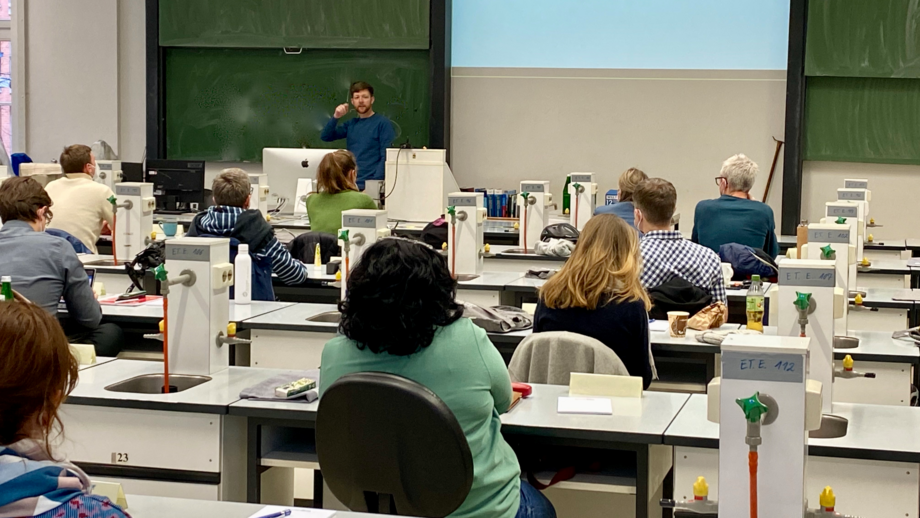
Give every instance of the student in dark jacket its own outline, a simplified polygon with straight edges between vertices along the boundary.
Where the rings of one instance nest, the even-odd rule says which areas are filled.
[[[652,381],[652,369],[650,365],[648,315],[650,300],[639,280],[641,265],[637,232],[622,219],[611,214],[601,214],[593,217],[587,224],[572,255],[557,274],[548,280],[541,290],[534,320],[534,332],[555,331],[568,331],[595,338],[611,348],[620,358],[632,376],[642,377],[645,389]]]

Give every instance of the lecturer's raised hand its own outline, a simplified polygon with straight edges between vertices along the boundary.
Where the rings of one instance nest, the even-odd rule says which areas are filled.
[[[346,102],[337,106],[333,114],[334,118],[338,119],[347,114],[349,110],[349,106]]]

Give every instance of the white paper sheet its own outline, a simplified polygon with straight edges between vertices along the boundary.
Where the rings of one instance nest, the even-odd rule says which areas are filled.
[[[612,404],[610,399],[604,398],[567,397],[558,397],[557,413],[564,414],[581,414],[604,415],[612,415]]]
[[[668,332],[669,328],[668,320],[655,320],[649,322],[649,330],[652,332]]]
[[[267,506],[262,509],[248,518],[260,518],[289,509],[292,511],[288,518],[328,518],[335,515],[336,511],[317,509],[297,508],[281,506]]]

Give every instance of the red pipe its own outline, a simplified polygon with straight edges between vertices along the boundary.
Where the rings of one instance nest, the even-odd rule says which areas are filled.
[[[163,296],[163,306],[164,310],[163,327],[163,343],[164,365],[164,393],[168,394],[170,393],[169,376],[169,366],[168,343],[168,294]]]
[[[757,483],[758,461],[758,453],[752,450],[749,454],[750,491],[750,518],[758,518],[758,496]]]

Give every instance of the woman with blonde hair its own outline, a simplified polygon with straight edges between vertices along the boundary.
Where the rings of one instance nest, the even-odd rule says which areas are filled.
[[[638,184],[649,178],[644,172],[636,168],[630,168],[622,173],[618,181],[618,203],[597,207],[595,211],[595,215],[604,214],[612,214],[620,217],[635,229],[633,195]]]
[[[341,213],[346,210],[357,209],[377,209],[376,203],[367,195],[358,191],[356,182],[357,178],[357,167],[354,155],[346,150],[338,150],[329,153],[323,158],[318,167],[317,178],[317,192],[309,196],[306,202],[308,215],[312,231],[334,234],[341,228]]]
[[[605,344],[618,355],[632,376],[641,376],[647,389],[652,379],[652,368],[650,363],[648,313],[652,303],[640,282],[641,263],[638,234],[620,218],[610,214],[603,214],[590,219],[582,232],[572,255],[556,275],[550,278],[541,289],[534,320],[534,332],[555,331],[567,331],[595,338]]]

